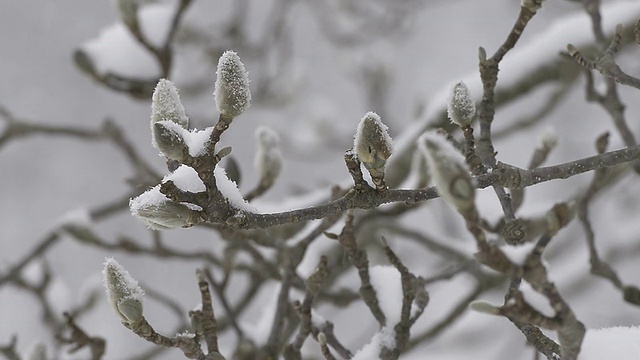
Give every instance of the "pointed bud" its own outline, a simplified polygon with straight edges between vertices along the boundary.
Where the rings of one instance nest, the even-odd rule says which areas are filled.
[[[109,301],[113,308],[120,317],[122,321],[132,324],[142,319],[143,308],[142,303],[144,292],[139,286],[137,281],[119,264],[112,258],[106,258],[105,260],[103,273],[107,296]]]
[[[388,127],[383,123],[378,115],[373,112],[367,112],[358,125],[354,141],[354,150],[358,159],[370,172],[372,177],[384,174],[384,170],[387,159],[391,156],[393,149],[393,143],[391,138],[388,133]]]
[[[266,188],[271,187],[281,172],[282,166],[282,154],[279,147],[280,139],[278,134],[273,129],[263,126],[261,126],[256,129],[255,138],[257,145],[257,149],[254,161],[255,168],[260,180],[261,187]]]
[[[449,119],[460,127],[464,127],[470,125],[476,111],[475,104],[471,96],[471,94],[467,86],[464,82],[460,81],[452,88],[449,99],[447,111]]]
[[[239,57],[235,52],[228,50],[220,57],[216,73],[217,77],[216,79],[214,96],[218,110],[224,116],[231,118],[236,117],[250,107],[251,95],[249,85],[248,73],[245,68]]]
[[[152,145],[161,151],[163,155],[172,160],[182,161],[188,155],[188,151],[184,137],[184,133],[188,127],[188,119],[184,107],[181,102],[177,89],[171,81],[164,79],[160,79],[154,91],[152,98],[151,128],[152,136]]]
[[[466,211],[474,208],[475,192],[475,188],[468,168],[464,158],[444,136],[433,131],[422,134],[418,140],[419,147],[427,159],[428,167],[431,173],[432,178],[440,196],[450,205],[459,211]]]
[[[171,121],[160,121],[152,125],[153,145],[167,158],[171,160],[175,160],[181,163],[186,160],[189,154],[189,150],[185,140],[184,135],[189,132],[179,125]]]
[[[540,136],[538,140],[538,148],[544,149],[548,151],[552,150],[557,145],[558,141],[558,136],[556,132],[553,128],[550,127],[545,129],[545,130]]]
[[[189,120],[186,114],[185,108],[181,102],[179,95],[178,90],[172,82],[166,79],[161,79],[159,80],[152,96],[152,106],[151,123],[152,125],[160,121],[171,121],[181,126],[182,128],[187,129],[189,124]]]
[[[184,204],[172,201],[160,192],[160,184],[135,198],[131,199],[129,204],[131,213],[147,225],[150,229],[157,230],[164,230],[182,227],[187,227],[192,226],[200,222],[200,216],[198,211],[191,208]]]

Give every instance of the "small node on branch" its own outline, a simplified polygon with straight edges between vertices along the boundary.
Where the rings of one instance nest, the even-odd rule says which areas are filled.
[[[529,11],[534,13],[541,8],[542,4],[545,0],[521,0],[521,8],[526,9]]]
[[[564,227],[575,217],[576,211],[576,202],[565,203],[555,204],[552,209],[547,212],[546,216],[547,226],[547,230],[550,236],[554,235],[560,230]]]
[[[467,212],[475,207],[475,188],[468,168],[464,158],[446,138],[434,131],[430,131],[420,136],[418,143],[420,149],[426,158],[436,188],[441,197],[451,206],[460,212]]]
[[[479,312],[493,315],[497,315],[500,314],[499,308],[496,307],[484,301],[474,301],[469,304],[469,308],[472,310]]]
[[[361,120],[357,128],[356,134],[354,138],[354,151],[359,161],[367,168],[378,191],[385,191],[387,187],[384,181],[384,172],[387,160],[392,155],[393,149],[393,143],[391,138],[388,133],[388,127],[384,124],[376,113],[372,112],[368,112]]]
[[[571,44],[568,44],[567,47],[569,54],[578,64],[587,69],[592,70],[596,68],[595,64],[594,62],[590,60],[585,58],[579,51],[576,47]]]
[[[228,50],[219,58],[216,74],[215,90],[214,95],[217,107],[222,116],[228,119],[232,119],[238,116],[250,107],[251,95],[249,85],[248,73],[236,52]]]
[[[105,258],[103,274],[107,297],[114,310],[125,324],[135,324],[143,318],[143,310],[142,301],[144,292],[135,279],[118,263],[112,258]]]

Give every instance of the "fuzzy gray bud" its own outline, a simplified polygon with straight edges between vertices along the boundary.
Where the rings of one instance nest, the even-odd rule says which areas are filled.
[[[170,121],[161,121],[152,125],[154,145],[161,153],[163,155],[169,159],[181,162],[185,161],[189,155],[189,151],[183,133],[187,131],[175,123]]]
[[[215,90],[214,95],[217,108],[222,115],[228,118],[233,118],[238,116],[250,107],[251,95],[249,85],[248,73],[245,68],[239,57],[235,52],[228,50],[219,58],[216,74]]]
[[[359,161],[368,169],[372,176],[382,175],[388,158],[390,157],[393,151],[393,143],[391,138],[388,133],[388,127],[384,124],[376,113],[372,112],[367,112],[358,125],[354,141],[354,151]]]
[[[159,80],[152,96],[152,105],[151,124],[161,121],[171,121],[181,126],[182,128],[187,129],[189,124],[189,120],[184,107],[180,99],[178,90],[172,82],[166,79],[161,79]]]
[[[142,303],[144,292],[139,286],[137,281],[133,279],[127,270],[126,270],[112,258],[105,259],[103,274],[105,287],[108,299],[113,308],[119,316],[121,320],[130,324],[134,323],[142,319],[143,310]]]
[[[452,88],[448,103],[447,113],[450,120],[454,123],[461,127],[469,126],[475,115],[476,109],[475,104],[472,98],[469,90],[467,86],[464,82],[460,81]]]
[[[186,115],[185,109],[181,102],[177,89],[171,81],[164,79],[160,79],[154,91],[152,98],[152,108],[150,125],[152,134],[152,145],[161,151],[161,154],[172,160],[183,161],[188,154],[188,149],[185,143],[184,134],[187,130],[189,121]]]
[[[142,221],[150,228],[154,230],[164,230],[182,227],[188,227],[196,224],[200,222],[200,217],[199,212],[181,203],[177,203],[168,199],[160,191],[159,185],[132,199],[129,204],[131,213]]]
[[[419,148],[425,155],[432,178],[440,196],[458,211],[468,211],[474,207],[475,195],[475,188],[468,168],[464,158],[446,138],[434,131],[423,134],[418,140]]]
[[[280,139],[278,134],[273,129],[263,126],[256,128],[255,136],[257,147],[254,163],[255,168],[260,180],[261,186],[267,188],[271,187],[281,172],[282,166],[282,154],[279,147]]]

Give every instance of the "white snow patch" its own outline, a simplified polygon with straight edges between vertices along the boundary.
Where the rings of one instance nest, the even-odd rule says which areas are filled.
[[[380,307],[386,318],[388,326],[393,326],[399,322],[401,314],[403,298],[403,294],[401,280],[401,276],[398,270],[392,266],[387,266],[377,265],[369,268],[370,281],[377,294]]]
[[[278,299],[281,287],[281,283],[270,282],[269,284],[265,285],[266,291],[269,291],[268,298],[263,302],[261,307],[263,310],[259,317],[256,321],[251,321],[251,324],[243,327],[248,337],[252,339],[257,346],[260,346],[266,343],[272,327],[276,312]]]
[[[503,252],[509,259],[512,262],[518,265],[523,265],[527,257],[535,247],[536,243],[527,243],[518,246],[504,245],[499,247]]]
[[[247,203],[240,192],[238,188],[236,183],[229,179],[224,168],[217,166],[214,171],[214,175],[216,180],[216,184],[218,189],[227,200],[234,206],[241,209],[253,212],[257,212],[258,210],[256,206],[252,204]]]
[[[380,359],[379,353],[383,348],[392,349],[396,347],[395,332],[391,326],[381,328],[372,338],[371,341],[358,351],[354,355],[350,360],[373,360]]]
[[[189,154],[193,157],[196,157],[204,154],[207,149],[210,137],[214,127],[209,127],[202,130],[193,130],[188,132],[184,138],[189,150]]]
[[[138,213],[142,209],[150,206],[159,205],[165,202],[170,201],[165,195],[160,192],[160,185],[157,185],[140,195],[136,197],[131,199],[129,203],[130,209],[133,214]]]
[[[82,45],[81,49],[91,60],[95,70],[100,76],[104,76],[108,74],[117,74],[118,76],[139,79],[157,78],[161,73],[160,67],[156,60],[151,53],[139,44],[124,24],[118,22],[102,30],[98,37],[87,42]]]
[[[209,127],[203,130],[187,130],[177,123],[169,120],[165,120],[157,122],[176,134],[176,136],[181,136],[188,148],[190,157],[196,157],[204,154],[207,149],[210,137],[214,127]],[[161,152],[159,156],[164,156]],[[154,147],[157,147],[154,142]]]
[[[84,227],[88,227],[92,225],[92,221],[91,216],[89,209],[85,208],[78,208],[67,212],[60,216],[54,223],[54,227],[61,227],[66,225],[70,225]]]
[[[195,193],[202,192],[206,191],[206,187],[202,181],[198,176],[197,172],[192,168],[186,165],[182,165],[173,172],[165,176],[163,180],[163,183],[170,180],[180,189],[184,191]]]

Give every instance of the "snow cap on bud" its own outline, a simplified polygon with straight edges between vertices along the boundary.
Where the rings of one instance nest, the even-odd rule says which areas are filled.
[[[248,74],[238,55],[234,51],[228,50],[219,58],[216,74],[215,90],[214,95],[217,107],[220,113],[224,116],[231,118],[237,117],[250,106],[251,97]]]
[[[418,140],[418,144],[420,149],[426,158],[431,175],[434,183],[440,196],[458,211],[466,211],[474,208],[475,192],[475,188],[468,168],[464,158],[460,152],[442,135],[434,131],[423,133]]]
[[[104,275],[104,283],[108,299],[113,308],[120,317],[122,321],[132,324],[142,319],[143,311],[142,301],[144,292],[135,279],[118,263],[112,258],[106,258],[104,264],[103,277]]]
[[[196,224],[200,221],[199,212],[181,203],[177,203],[169,199],[160,192],[160,184],[135,198],[131,199],[129,205],[131,213],[151,229],[156,230],[164,230],[182,227],[188,227]]]
[[[376,113],[372,112],[367,112],[358,125],[354,141],[354,150],[358,159],[373,175],[378,174],[383,174],[387,159],[391,156],[393,149],[393,143],[391,138],[388,133],[388,127],[384,124]]]
[[[476,111],[475,104],[472,98],[469,90],[466,84],[462,80],[455,85],[453,87],[450,94],[447,111],[449,119],[454,123],[461,127],[464,127],[470,125]]]
[[[278,134],[271,128],[265,126],[261,126],[256,129],[255,136],[257,147],[257,151],[255,156],[254,165],[262,186],[270,187],[274,183],[281,171],[282,167],[282,154],[279,147],[280,139]]]

